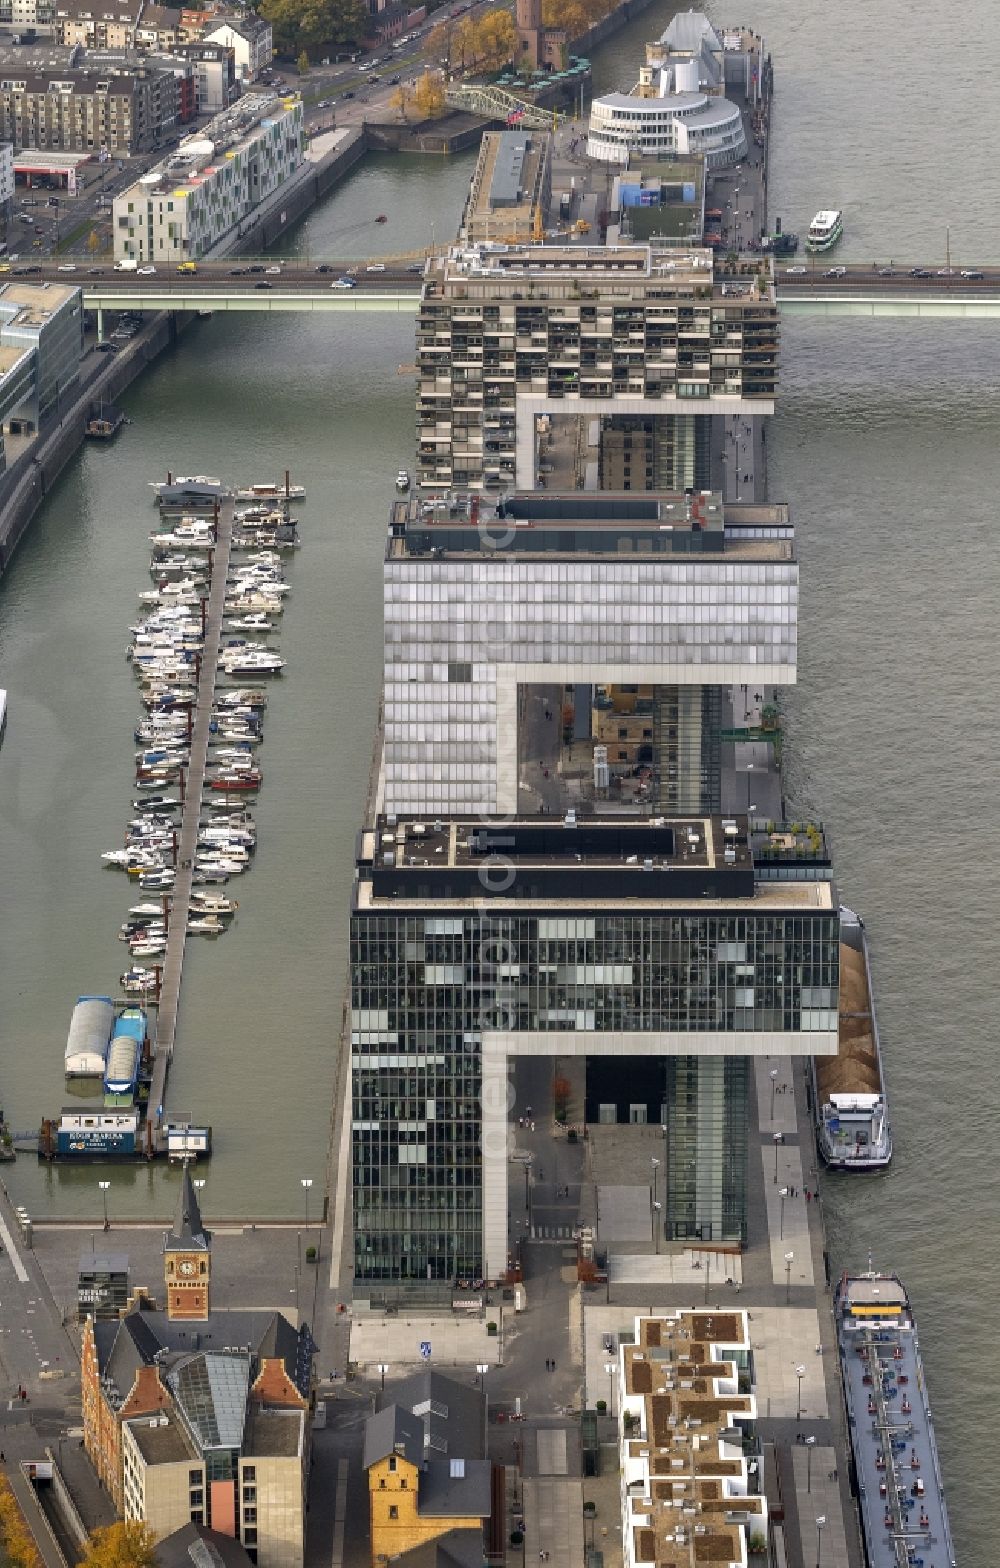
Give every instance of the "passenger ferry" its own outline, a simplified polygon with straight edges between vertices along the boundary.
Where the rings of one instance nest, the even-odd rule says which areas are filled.
[[[847,906],[840,906],[840,981],[837,1055],[812,1058],[812,1096],[819,1152],[829,1167],[846,1170],[871,1170],[888,1166],[892,1152],[892,1135],[885,1089],[866,933],[863,919]]]
[[[843,231],[843,216],[840,210],[824,210],[817,213],[809,227],[806,238],[806,250],[813,252],[820,252],[828,250],[841,238]]]
[[[915,1324],[906,1290],[897,1275],[869,1272],[860,1276],[843,1275],[835,1294],[835,1315],[849,1431],[856,1474],[859,1512],[868,1568],[889,1568],[921,1564],[926,1568],[954,1568],[955,1560],[934,1433]]]

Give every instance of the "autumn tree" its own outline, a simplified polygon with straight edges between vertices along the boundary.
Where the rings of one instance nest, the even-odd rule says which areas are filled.
[[[432,119],[440,116],[445,107],[445,93],[442,73],[426,70],[419,79],[413,92],[413,106],[419,116],[424,119]]]
[[[310,67],[310,62],[308,53],[304,48],[299,55],[297,61],[297,68],[300,75],[306,75]]]
[[[100,240],[96,230],[91,229],[86,242],[88,252],[92,255],[96,254],[100,247]]]
[[[41,1560],[33,1537],[6,1477],[0,1475],[0,1533],[6,1557],[14,1568],[42,1568]]]
[[[410,88],[405,84],[401,84],[390,96],[390,107],[397,112],[405,123],[407,116],[413,94]]]
[[[510,12],[506,10],[494,10],[486,14],[478,25],[477,31],[478,57],[482,65],[489,70],[499,69],[511,61],[516,52],[517,36],[515,25]]]
[[[155,1544],[152,1532],[144,1522],[120,1521],[109,1526],[97,1528],[92,1534],[81,1568],[155,1568]]]

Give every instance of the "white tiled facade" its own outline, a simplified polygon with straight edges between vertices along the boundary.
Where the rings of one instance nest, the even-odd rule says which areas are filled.
[[[384,583],[385,653],[385,810],[405,813],[495,812],[516,806],[516,760],[509,745],[498,749],[498,726],[516,722],[516,685],[558,681],[701,685],[794,683],[796,667],[798,568],[794,561],[683,560],[675,557],[657,560],[387,560]]]
[[[262,112],[256,125],[228,147],[220,138],[212,154],[199,153],[196,149],[217,139],[216,122],[211,122],[202,133],[181,143],[176,152],[158,168],[160,179],[154,183],[147,175],[114,199],[115,259],[132,258],[141,261],[180,261],[202,257],[288,179],[302,162],[302,103],[296,99],[284,99]],[[228,113],[233,116],[251,108],[252,100],[244,99]]]

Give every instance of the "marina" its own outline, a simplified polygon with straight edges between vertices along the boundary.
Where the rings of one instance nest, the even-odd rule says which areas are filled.
[[[843,1275],[835,1295],[836,1326],[859,1508],[868,1568],[954,1568],[955,1559],[934,1430],[916,1327],[906,1289],[897,1275],[869,1272],[860,1276]]]
[[[812,1058],[812,1096],[818,1151],[827,1166],[842,1170],[870,1170],[887,1167],[892,1157],[892,1137],[875,1007],[866,928],[860,916],[846,906],[841,906],[840,975],[838,1031],[839,1045],[836,1056]]]
[[[239,903],[214,889],[250,869],[257,840],[255,823],[242,798],[261,789],[263,776],[258,753],[267,698],[264,688],[229,685],[230,678],[278,676],[286,665],[271,645],[226,634],[227,607],[262,602],[273,615],[288,592],[279,553],[271,548],[279,532],[298,540],[282,501],[248,520],[218,480],[169,479],[154,489],[165,527],[151,534],[150,571],[158,586],[139,595],[145,613],[132,626],[128,658],[140,688],[144,714],[134,728],[135,795],[123,846],[100,854],[106,868],[123,871],[141,892],[116,933],[133,961],[120,977],[124,1006],[106,995],[78,997],[66,1047],[66,1078],[100,1080],[105,1109],[121,1113],[116,1119],[75,1107],[42,1124],[38,1151],[47,1158],[194,1157],[211,1152],[211,1129],[167,1114],[167,1078],[175,1050],[187,937],[217,938],[229,930]],[[173,554],[175,545],[196,553]]]

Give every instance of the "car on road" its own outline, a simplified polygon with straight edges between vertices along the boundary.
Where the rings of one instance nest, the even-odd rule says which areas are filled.
[[[324,263],[317,266],[316,271],[319,274],[327,274],[334,270],[332,266]]]
[[[251,274],[262,274],[267,270],[262,264],[254,264],[249,266],[247,270]]]
[[[342,96],[345,100],[354,99],[355,93],[352,89],[344,92]]]
[[[786,275],[802,275],[806,274],[808,269],[802,265],[792,265],[794,266],[789,266],[784,269]]]
[[[424,263],[415,263],[407,266],[406,269],[407,273],[414,274],[422,274],[424,270]]]
[[[254,287],[258,290],[272,290],[273,285],[265,280],[260,280],[255,283]]]
[[[246,276],[249,272],[249,268],[234,268],[229,270],[228,275],[235,277]]]
[[[941,277],[952,277],[956,275],[955,269],[949,267],[945,267],[937,270],[936,276]]]
[[[984,274],[981,270],[975,269],[963,269],[960,276],[965,280],[973,280],[980,281],[984,280]]]
[[[58,264],[57,271],[71,274],[77,270],[76,264],[70,263]]]
[[[877,276],[885,278],[892,278],[898,275],[897,274],[896,270],[890,267],[877,268]]]
[[[175,268],[178,275],[189,275],[196,274],[198,270],[197,265],[194,261],[183,261]]]
[[[96,348],[98,352],[109,353],[113,353],[117,352],[117,346],[109,341],[105,340],[97,344]]]
[[[275,265],[267,268],[266,271],[269,275],[281,275],[282,269],[280,265]]]
[[[104,268],[95,266],[88,268],[88,275],[95,276],[102,276],[104,272]]]
[[[824,272],[824,277],[839,279],[846,277],[847,273],[847,267],[842,265],[831,267]]]
[[[401,82],[401,78],[399,75],[395,75],[389,79],[388,85],[393,86],[399,85]]]
[[[369,264],[365,269],[367,273],[382,273],[386,271],[386,266],[382,263]]]
[[[352,278],[344,276],[334,281],[331,285],[332,288],[349,289],[353,289],[357,286],[356,281]]]
[[[152,264],[137,268],[138,275],[145,276],[155,275],[157,269]]]
[[[927,269],[917,267],[910,269],[909,274],[910,278],[922,279],[926,279],[930,278],[931,274]]]

